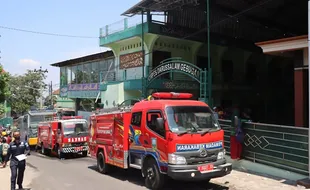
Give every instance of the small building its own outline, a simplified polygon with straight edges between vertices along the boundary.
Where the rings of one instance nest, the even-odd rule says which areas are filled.
[[[53,97],[55,97],[56,101],[56,105],[55,103],[54,108],[68,108],[75,109],[75,101],[70,98],[66,97],[61,97],[60,94],[60,89],[58,89],[53,92]]]
[[[68,104],[63,101],[68,101],[73,100],[75,109],[78,114],[83,114],[91,112],[96,103],[101,103],[102,95],[105,95],[101,93],[105,89],[104,85],[99,85],[107,81],[116,81],[117,77],[115,69],[115,65],[114,56],[112,51],[108,51],[99,53],[68,60],[56,63],[50,65],[60,68],[60,88],[59,97],[61,98],[62,104]]]

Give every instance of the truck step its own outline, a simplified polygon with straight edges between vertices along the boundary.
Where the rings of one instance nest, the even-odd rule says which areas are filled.
[[[136,164],[130,164],[130,167],[133,168],[137,169],[141,169],[141,166]]]

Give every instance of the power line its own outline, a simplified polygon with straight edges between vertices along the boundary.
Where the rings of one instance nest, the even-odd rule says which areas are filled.
[[[9,27],[5,26],[1,26],[0,24],[0,28],[3,29],[12,30],[22,32],[24,32],[36,34],[45,35],[61,37],[78,38],[95,39],[95,38],[98,39],[98,37],[86,36],[82,36],[70,35],[62,34],[52,33],[36,31],[28,30],[17,28]]]

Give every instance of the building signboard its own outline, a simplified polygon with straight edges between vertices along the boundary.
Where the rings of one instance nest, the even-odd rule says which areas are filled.
[[[99,95],[97,94],[100,93],[100,91],[68,91],[68,97],[71,98],[95,98]]]
[[[171,61],[164,63],[152,70],[148,77],[148,82],[152,81],[154,79],[158,76],[162,75],[163,73],[179,71],[180,72],[185,73],[196,79],[198,81],[200,81],[200,72],[199,68],[196,67],[187,63],[185,63],[181,61],[175,60],[177,61]]]
[[[99,91],[99,87],[100,87],[99,83],[91,83],[87,84],[69,84],[68,87],[68,91]]]
[[[125,69],[138,67],[142,67],[143,65],[143,51],[138,51],[140,52],[129,53],[131,54],[120,55],[119,64],[119,69]]]

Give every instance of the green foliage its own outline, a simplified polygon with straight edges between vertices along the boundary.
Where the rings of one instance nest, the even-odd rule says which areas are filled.
[[[36,72],[29,70],[28,70],[26,74],[22,75],[18,75],[10,76],[10,79],[9,84],[12,95],[10,97],[9,101],[11,102],[12,110],[13,110],[18,113],[22,113],[26,111],[32,106],[34,106],[38,104],[39,99],[42,95],[43,91],[47,88],[47,86],[44,81],[45,78],[46,80],[46,76],[44,72]]]
[[[4,73],[3,67],[4,66],[0,65],[0,115],[1,115],[5,112],[5,108],[3,104],[6,99],[6,98],[10,96],[9,83],[8,85],[9,79],[9,74],[5,72]]]
[[[44,106],[50,106],[51,104],[51,96],[50,95],[46,97],[44,101]],[[52,97],[53,105],[56,104],[57,100],[57,96],[53,95]]]

